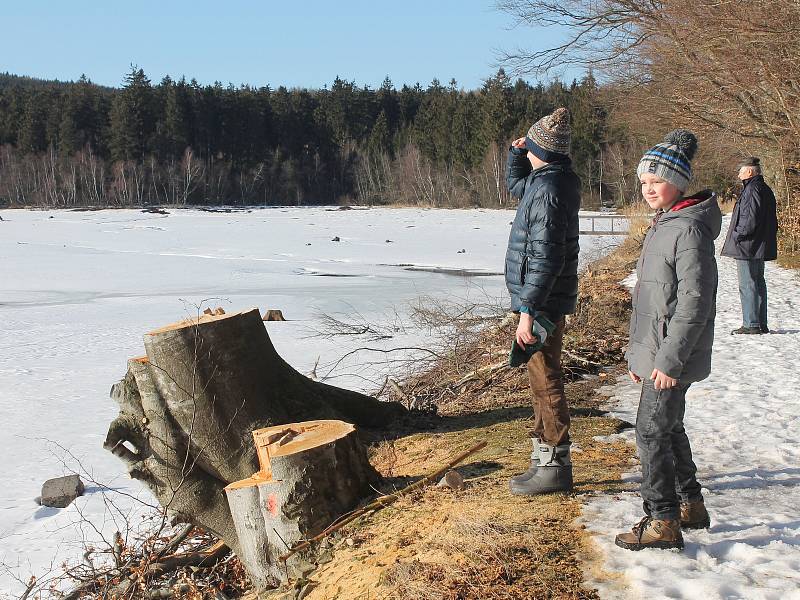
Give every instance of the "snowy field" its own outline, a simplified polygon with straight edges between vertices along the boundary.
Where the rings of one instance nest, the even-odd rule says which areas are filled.
[[[800,600],[800,371],[797,366],[800,355],[800,278],[797,271],[788,271],[768,262],[766,276],[768,288],[770,336],[732,336],[729,331],[742,325],[735,260],[718,258],[720,278],[712,374],[707,380],[693,385],[688,392],[685,422],[712,524],[709,530],[684,532],[686,547],[683,553],[653,550],[631,552],[614,546],[614,535],[630,528],[643,516],[640,497],[634,493],[594,498],[584,509],[583,521],[591,531],[604,557],[603,571],[620,574],[623,578],[598,582],[603,598],[734,600]],[[623,378],[609,391],[614,416],[635,423],[640,387]],[[640,470],[627,476],[627,480],[640,482]],[[633,429],[620,435],[635,444]],[[726,237],[724,230],[718,241],[718,249]]]
[[[267,324],[277,351],[298,370],[308,374],[319,357],[318,375],[325,376],[332,364],[348,350],[364,345],[363,338],[350,341],[312,337],[320,328],[322,314],[394,326],[394,338],[367,344],[375,348],[425,344],[425,333],[407,325],[410,306],[421,297],[484,303],[507,301],[501,272],[512,211],[383,209],[341,211],[322,208],[276,208],[231,213],[178,210],[162,215],[130,210],[82,212],[58,211],[0,211],[0,445],[5,466],[0,474],[0,594],[19,594],[30,574],[42,575],[65,560],[80,560],[84,545],[119,530],[148,509],[138,501],[153,502],[137,482],[127,479],[122,463],[101,448],[108,425],[118,413],[108,390],[125,372],[127,358],[143,354],[142,335],[152,329],[197,313],[199,308],[222,306],[228,312],[253,307],[282,309],[289,322]],[[35,505],[43,480],[71,472],[80,472],[87,484],[87,494],[63,511]],[[359,364],[375,361],[376,355],[359,355],[330,374],[330,383],[362,390],[376,390],[391,363],[358,370]],[[615,237],[583,237],[583,263],[610,249]]]

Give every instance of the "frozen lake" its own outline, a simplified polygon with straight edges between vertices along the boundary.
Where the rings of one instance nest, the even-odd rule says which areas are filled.
[[[107,393],[125,372],[127,359],[143,354],[142,336],[149,330],[195,314],[203,308],[221,306],[229,312],[252,307],[281,309],[289,322],[267,324],[277,351],[300,372],[308,373],[319,357],[319,371],[364,341],[312,337],[324,314],[377,323],[404,322],[412,302],[427,296],[459,301],[506,301],[502,270],[512,211],[466,210],[374,209],[339,210],[321,207],[256,209],[236,212],[172,211],[167,216],[134,210],[72,211],[0,211],[0,409],[3,415],[0,442],[5,464],[0,481],[0,593],[20,590],[19,581],[68,559],[79,559],[84,539],[97,539],[94,527],[108,537],[124,526],[124,516],[143,509],[133,498],[150,499],[135,481],[129,480],[120,461],[101,448],[108,427],[118,409]],[[46,509],[33,503],[45,479],[79,471],[87,482],[87,494],[66,510]],[[330,375],[332,384],[375,391],[390,364],[353,372],[354,365],[345,363]],[[582,236],[582,263],[607,251],[618,238]],[[424,343],[425,331],[402,329],[384,348]]]

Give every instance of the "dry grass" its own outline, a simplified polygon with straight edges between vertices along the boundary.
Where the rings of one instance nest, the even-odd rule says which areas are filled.
[[[619,209],[619,213],[628,217],[629,221],[629,236],[637,239],[641,239],[649,226],[652,219],[653,210],[644,201],[640,199]]]

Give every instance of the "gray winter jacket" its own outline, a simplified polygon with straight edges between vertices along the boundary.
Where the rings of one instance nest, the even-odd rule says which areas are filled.
[[[684,384],[699,381],[710,375],[718,276],[713,244],[721,229],[721,214],[715,194],[701,191],[697,196],[680,201],[671,211],[658,214],[644,241],[636,272],[638,279],[633,295],[633,307],[627,356],[629,369],[640,377],[649,379],[654,367]]]

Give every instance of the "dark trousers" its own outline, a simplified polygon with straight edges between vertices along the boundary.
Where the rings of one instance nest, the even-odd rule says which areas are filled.
[[[754,327],[767,326],[767,289],[764,275],[765,263],[763,259],[741,259],[736,261],[738,272],[739,290],[742,310],[743,326],[748,327]]]
[[[636,440],[642,467],[641,493],[645,514],[657,519],[674,520],[679,519],[679,503],[702,500],[701,487],[696,478],[697,469],[693,460],[689,441],[684,428],[685,396],[690,384],[681,384],[669,389],[655,390],[652,380],[645,380],[642,389],[636,423]]]
[[[555,446],[569,442],[569,432],[570,422],[569,411],[564,391],[563,373],[561,367],[561,358],[565,321],[564,316],[552,320],[556,325],[556,330],[545,341],[544,347],[532,356],[527,365],[534,410],[534,426],[533,432],[544,444]]]

